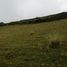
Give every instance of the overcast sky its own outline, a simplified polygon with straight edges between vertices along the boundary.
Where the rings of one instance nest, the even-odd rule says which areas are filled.
[[[0,0],[0,23],[1,21],[4,22],[9,22],[19,20],[30,18],[42,16],[50,15],[51,14],[58,13],[63,11],[67,11],[67,0]]]

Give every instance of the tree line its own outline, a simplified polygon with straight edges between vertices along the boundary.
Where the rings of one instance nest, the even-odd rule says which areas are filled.
[[[65,19],[67,18],[67,12],[63,12],[63,13],[56,14],[43,17],[37,17],[32,19],[28,19],[17,21],[12,22],[8,23],[0,22],[0,26],[11,25],[20,24],[18,25],[25,24],[34,24],[38,23],[49,22],[58,20]]]

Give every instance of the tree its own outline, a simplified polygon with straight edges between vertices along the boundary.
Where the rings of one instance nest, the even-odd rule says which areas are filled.
[[[4,26],[5,25],[4,22],[0,22],[0,26]]]

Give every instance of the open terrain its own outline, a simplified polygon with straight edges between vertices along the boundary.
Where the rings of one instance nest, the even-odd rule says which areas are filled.
[[[67,67],[67,19],[62,19],[64,20],[60,20],[49,22],[50,23],[45,22],[47,23],[30,24],[26,25],[28,24],[24,25],[11,25],[1,26],[0,29],[0,67]]]

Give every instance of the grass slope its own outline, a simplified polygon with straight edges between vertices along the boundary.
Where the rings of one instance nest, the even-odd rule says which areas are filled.
[[[67,19],[63,20],[55,21],[48,23],[41,23],[37,24],[21,25],[11,25],[0,27],[0,67],[48,67],[46,66],[51,67],[67,67]],[[57,46],[59,47],[50,47],[52,43],[53,42],[55,41],[59,41],[60,43],[61,44]]]

